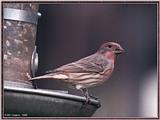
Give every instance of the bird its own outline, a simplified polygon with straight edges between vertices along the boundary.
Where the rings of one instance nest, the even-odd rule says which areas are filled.
[[[110,78],[113,72],[117,58],[117,56],[125,51],[121,46],[121,45],[116,42],[105,42],[107,43],[103,43],[97,51],[93,54],[83,58],[74,62],[68,63],[70,64],[63,65],[57,68],[46,72],[46,74],[44,75],[32,78],[30,80],[50,79],[53,79],[60,80],[67,83],[71,86],[78,90],[81,90],[86,98],[87,103],[91,97],[88,92],[88,88],[96,86],[102,84]]]

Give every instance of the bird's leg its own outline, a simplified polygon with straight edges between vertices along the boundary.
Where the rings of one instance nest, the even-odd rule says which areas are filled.
[[[96,100],[98,100],[98,97],[94,96],[90,94],[89,93],[87,88],[82,88],[80,89],[86,98],[92,98]]]
[[[80,89],[86,98],[86,100],[85,104],[89,103],[90,101],[90,97],[88,91],[88,89],[86,88],[82,88]]]
[[[90,102],[91,97],[95,99],[96,101],[98,98],[92,95],[89,95],[88,89],[86,88],[82,88],[79,90],[81,90],[86,98],[86,100],[85,105]],[[98,109],[101,105],[100,102],[99,104],[97,104]]]

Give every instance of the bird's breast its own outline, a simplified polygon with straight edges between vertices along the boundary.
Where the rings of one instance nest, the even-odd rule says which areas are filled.
[[[100,72],[101,76],[103,76],[102,81],[103,82],[109,79],[111,76],[114,69],[114,64],[110,63],[111,64],[107,64],[109,65],[105,68],[107,69],[103,69],[105,70],[101,73]]]

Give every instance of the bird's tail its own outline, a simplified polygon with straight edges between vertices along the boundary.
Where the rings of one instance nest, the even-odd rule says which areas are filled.
[[[29,80],[33,80],[46,79],[50,79],[51,77],[52,76],[42,75],[44,76],[40,76],[32,78]]]
[[[52,74],[47,74],[45,75],[32,78],[29,80],[33,80],[46,79],[58,79],[65,80],[70,78],[66,75],[61,73],[50,73]]]

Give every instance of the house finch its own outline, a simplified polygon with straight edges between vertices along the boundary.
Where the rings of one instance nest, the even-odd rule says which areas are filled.
[[[124,52],[124,50],[118,43],[112,42],[108,42],[103,44],[102,45],[98,50],[97,52],[87,57],[83,58],[79,60],[62,66],[56,69],[50,71],[45,75],[33,78],[30,80],[46,79],[51,78],[49,79],[54,79],[61,80],[69,84],[70,85],[74,86],[74,88],[81,90],[84,94],[88,101],[89,97],[90,99],[87,88],[101,84],[105,82],[112,74],[114,67],[116,58],[120,53]]]

